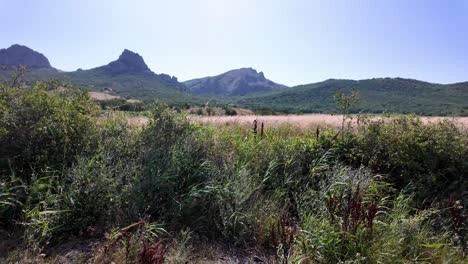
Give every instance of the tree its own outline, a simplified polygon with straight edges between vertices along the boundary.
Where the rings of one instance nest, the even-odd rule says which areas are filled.
[[[342,124],[341,128],[342,132],[344,130],[344,126],[347,118],[351,118],[350,115],[350,109],[354,107],[360,103],[361,102],[361,98],[358,92],[357,91],[353,91],[349,94],[343,93],[338,91],[334,97],[334,98],[340,114],[342,115]]]

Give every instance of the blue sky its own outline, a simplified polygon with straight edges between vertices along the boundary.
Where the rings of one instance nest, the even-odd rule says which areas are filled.
[[[443,83],[448,83],[468,80],[468,0],[322,0],[165,0],[128,1],[118,0],[69,0],[65,1],[41,0],[0,0],[1,28],[0,47],[5,48],[15,43],[26,45],[46,55],[54,67],[67,71],[97,67],[116,59],[125,48],[138,52],[153,71],[177,76],[181,80],[216,75],[231,69],[243,67],[252,67],[264,72],[267,78],[288,85],[295,85],[320,81],[330,78],[360,79],[378,77],[405,77]]]

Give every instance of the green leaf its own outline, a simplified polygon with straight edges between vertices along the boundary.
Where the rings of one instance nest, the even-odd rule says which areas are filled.
[[[445,244],[439,243],[435,243],[431,244],[422,244],[423,247],[431,248],[435,248],[437,249],[442,247],[446,245]]]

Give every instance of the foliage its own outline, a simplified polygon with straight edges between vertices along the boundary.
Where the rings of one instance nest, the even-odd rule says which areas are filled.
[[[420,120],[414,117],[402,117],[386,122],[382,121],[369,123],[358,131],[356,145],[350,152],[348,158],[353,162],[357,162],[379,172],[391,175],[391,181],[396,184],[400,189],[412,182],[416,188],[416,199],[422,201],[428,197],[434,199],[438,196],[447,197],[452,193],[457,193],[458,187],[466,183],[466,173],[468,169],[468,131],[457,128],[455,124],[448,122],[443,122],[427,125],[423,125]]]
[[[142,264],[151,263],[162,264],[165,260],[167,251],[167,247],[163,245],[163,240],[159,239],[166,231],[157,224],[147,222],[143,220],[119,229],[115,229],[109,234],[107,234],[107,242],[99,249],[94,261],[96,263],[133,263],[137,262]]]
[[[190,89],[186,90],[167,84],[150,74],[133,74],[129,73],[112,76],[101,68],[90,69],[66,73],[48,69],[34,69],[23,78],[29,83],[38,80],[50,80],[63,79],[92,91],[102,92],[106,89],[112,89],[118,96],[134,98],[147,102],[155,99],[159,99],[172,106],[183,108],[184,104],[201,105],[208,101],[216,101],[225,105],[233,103],[242,107],[249,107],[258,113],[269,114],[277,112],[286,113],[336,113],[340,110],[335,107],[334,95],[341,93],[359,92],[363,103],[351,109],[351,113],[390,113],[451,116],[467,116],[468,108],[466,104],[468,100],[468,82],[443,85],[409,79],[397,78],[378,78],[355,81],[351,80],[330,79],[322,82],[296,86],[288,89],[282,89],[275,91],[268,89],[255,93],[243,96],[232,97],[208,95],[204,97],[190,93]],[[191,83],[186,84],[191,87]]]
[[[28,73],[25,79],[29,84],[39,80],[65,80],[77,86],[79,86],[91,91],[102,92],[109,88],[117,95],[126,98],[133,98],[147,102],[157,99],[162,100],[171,105],[182,105],[188,102],[192,104],[200,104],[204,103],[204,98],[192,95],[184,91],[175,84],[168,84],[153,74],[149,73],[123,73],[115,75],[110,74],[101,67],[88,70],[80,70],[72,72],[63,72],[47,69],[35,69]]]
[[[59,170],[73,162],[78,154],[89,151],[94,146],[93,135],[95,124],[93,116],[95,112],[95,106],[86,93],[79,89],[67,86],[59,86],[53,83],[39,83],[32,88],[19,89],[8,87],[2,87],[0,99],[0,129],[1,133],[0,142],[1,147],[0,152],[0,169],[3,174],[12,171],[23,180],[27,182],[31,179],[31,169],[40,170],[51,168]]]
[[[234,109],[230,107],[225,106],[224,108],[225,112],[225,115],[232,116],[233,116],[237,115],[237,111]]]
[[[362,99],[363,103],[351,109],[351,113],[390,113],[451,116],[466,115],[467,111],[466,104],[468,100],[468,83],[461,83],[445,85],[429,83],[415,80],[398,78],[378,78],[357,81],[332,79],[317,83],[296,86],[289,89],[257,95],[247,96],[235,99],[240,106],[254,108],[269,108],[279,112],[310,113],[329,113],[338,112],[333,98],[336,93],[349,93],[357,91]]]
[[[124,99],[123,99],[117,98],[119,99],[105,100],[98,101],[98,103],[103,110],[108,109],[123,111],[140,112],[145,111],[146,107],[144,103],[142,102],[129,102]]]
[[[276,256],[276,262],[351,263],[357,262],[376,263],[382,262],[403,263],[420,261],[458,263],[464,261],[466,225],[464,206],[467,202],[463,194],[468,168],[467,131],[449,122],[424,125],[417,117],[399,117],[378,121],[363,120],[357,128],[349,126],[340,129],[300,129],[290,126],[267,128],[261,138],[249,127],[232,125],[219,127],[193,124],[186,116],[158,102],[148,106],[150,122],[146,127],[130,127],[122,116],[111,112],[99,119],[95,117],[96,108],[83,91],[41,83],[32,88],[2,87],[0,133],[2,160],[0,175],[0,210],[1,228],[9,228],[21,234],[23,254],[32,258],[73,237],[80,239],[108,238],[94,254],[96,261],[160,262],[164,260],[179,263],[193,259],[198,241],[208,241],[246,250],[253,247]]]

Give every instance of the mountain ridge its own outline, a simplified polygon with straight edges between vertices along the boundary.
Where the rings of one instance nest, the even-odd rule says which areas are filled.
[[[266,78],[263,72],[259,72],[252,68],[241,68],[237,69],[231,70],[215,76],[204,77],[185,81],[184,83],[192,93],[199,95],[206,94],[206,95],[229,96],[241,96],[254,93],[267,92],[288,88],[287,86],[276,83]]]
[[[177,77],[162,73],[154,73],[146,64],[142,56],[132,51],[125,49],[116,60],[104,65],[90,69],[65,72],[55,69],[44,55],[25,46],[16,44],[7,49],[1,49],[0,65],[25,63],[31,68],[26,75],[29,81],[61,79],[89,90],[142,100],[158,99],[168,103],[184,105],[193,103],[204,104],[208,101],[213,100],[223,103],[256,109],[266,108],[281,112],[302,113],[324,113],[337,112],[333,96],[338,92],[358,91],[361,95],[364,103],[352,111],[372,113],[405,113],[451,115],[468,115],[468,82],[460,82],[449,84],[438,84],[414,79],[396,78],[377,78],[357,80],[329,79],[321,82],[288,87],[274,82],[266,78],[263,72],[250,68],[243,68],[231,70],[219,75],[179,82]],[[3,78],[12,72],[0,71]]]
[[[336,112],[336,104],[333,98],[337,92],[348,93],[356,90],[362,99],[360,104],[352,110],[353,112],[378,113],[409,113],[433,115],[468,115],[468,82],[462,82],[451,84],[437,84],[413,79],[391,78],[378,78],[357,80],[330,79],[320,82],[296,86],[286,90],[239,98],[235,102],[242,106],[257,109],[266,108],[283,112],[324,113]]]
[[[81,69],[67,72],[58,70],[51,66],[46,56],[25,46],[15,44],[11,46],[15,50],[18,46],[23,52],[14,52],[2,53],[4,65],[10,66],[15,65],[23,65],[27,67],[26,79],[30,82],[41,80],[55,80],[59,79],[64,80],[92,91],[103,92],[119,96],[135,98],[143,100],[151,98],[158,98],[164,101],[173,102],[182,102],[185,100],[192,101],[192,96],[186,93],[186,88],[184,84],[178,81],[176,77],[164,73],[158,74],[154,73],[146,64],[142,56],[125,48],[116,60],[112,61],[108,64],[85,70]],[[41,65],[36,65],[36,60],[32,59],[23,59],[25,53],[30,54],[41,59]],[[12,70],[8,69],[0,73],[4,77],[10,75]]]
[[[113,75],[117,75],[125,73],[143,73],[154,74],[146,64],[142,56],[137,53],[131,51],[125,48],[117,60],[113,61],[106,65],[98,67],[108,71],[109,74]]]

